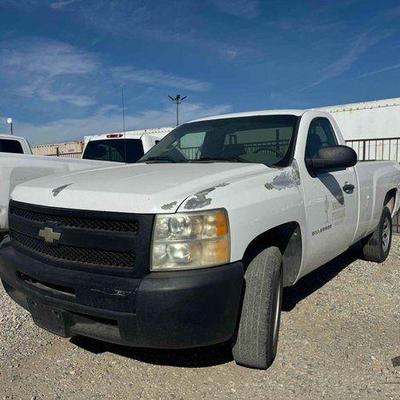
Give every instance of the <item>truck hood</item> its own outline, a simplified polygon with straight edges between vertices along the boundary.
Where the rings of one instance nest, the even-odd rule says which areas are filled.
[[[253,175],[264,174],[272,169],[260,164],[220,163],[166,164],[140,164],[101,168],[95,170],[54,175],[30,181],[17,186],[10,197],[17,201],[46,206],[65,208],[134,213],[175,213],[179,207],[188,197],[218,188],[223,191],[227,185],[239,180]]]

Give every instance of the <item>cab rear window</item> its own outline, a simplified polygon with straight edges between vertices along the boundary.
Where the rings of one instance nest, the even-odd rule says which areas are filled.
[[[141,139],[106,139],[104,140],[95,140],[88,143],[86,147],[82,158],[85,159],[109,161],[127,163],[133,163],[135,162],[144,155],[143,145]]]
[[[21,145],[18,141],[14,140],[6,139],[0,139],[0,152],[9,153],[23,154],[23,150]]]

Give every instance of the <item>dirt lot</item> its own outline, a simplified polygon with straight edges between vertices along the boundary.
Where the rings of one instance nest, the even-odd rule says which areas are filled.
[[[28,314],[10,301],[0,288],[0,399],[137,399],[201,399],[208,398],[225,399],[400,399],[400,367],[394,359],[400,355],[400,238],[395,238],[390,258],[383,264],[379,265],[354,259],[350,253],[342,256],[302,280],[297,286],[286,291],[278,357],[269,371],[251,370],[235,365],[226,346],[178,352],[125,348],[82,338],[69,340],[56,337],[34,326]]]

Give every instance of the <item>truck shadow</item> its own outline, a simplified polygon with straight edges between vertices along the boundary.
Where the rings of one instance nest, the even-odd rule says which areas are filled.
[[[108,352],[120,355],[120,356],[147,363],[158,365],[191,368],[203,368],[227,363],[232,361],[232,356],[230,347],[227,343],[211,346],[193,349],[175,350],[168,350],[141,348],[132,348],[108,343],[85,337],[75,337],[70,339],[71,343],[95,354],[100,354]]]
[[[137,348],[132,348],[108,343],[85,337],[75,337],[70,339],[71,343],[94,354],[100,354],[108,352],[138,361],[152,364],[190,368],[201,368],[224,364],[233,361],[229,343],[194,349],[180,350],[168,350]],[[355,251],[350,250],[307,275],[298,282],[295,286],[284,289],[284,293],[282,309],[283,312],[289,312],[295,308],[298,303],[322,287],[340,273],[340,272],[357,259]]]
[[[315,270],[299,280],[294,286],[285,288],[283,298],[282,311],[290,311],[295,308],[298,303],[322,287],[336,276],[349,265],[358,259],[356,248],[352,248],[334,259]]]

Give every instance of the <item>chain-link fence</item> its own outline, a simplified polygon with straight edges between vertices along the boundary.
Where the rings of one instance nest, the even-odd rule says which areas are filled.
[[[58,157],[69,158],[80,159],[82,154],[82,152],[75,152],[73,153],[65,153],[49,154],[46,156]]]

